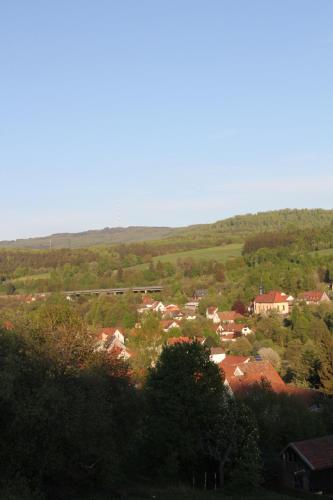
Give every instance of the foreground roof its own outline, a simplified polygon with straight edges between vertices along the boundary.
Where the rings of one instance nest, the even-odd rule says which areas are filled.
[[[238,356],[227,356],[219,365],[225,373],[225,378],[233,392],[239,394],[246,392],[252,388],[256,384],[260,383],[265,380],[270,384],[273,391],[276,392],[284,392],[286,385],[269,361],[249,361],[249,358]]]
[[[312,470],[321,470],[333,468],[333,435],[330,435],[319,438],[290,443],[287,448],[292,447],[306,463],[310,466]]]

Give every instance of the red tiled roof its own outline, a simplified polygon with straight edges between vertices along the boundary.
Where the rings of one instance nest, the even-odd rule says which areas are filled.
[[[168,339],[167,342],[168,345],[175,345],[179,343],[191,343],[195,340],[194,339],[187,337],[172,337]]]
[[[160,327],[163,329],[167,329],[171,327],[171,325],[175,324],[176,325],[175,328],[176,328],[180,326],[178,321],[176,320],[161,320],[160,323]]]
[[[99,332],[99,334],[103,334],[104,333],[106,335],[114,335],[115,332],[118,331],[123,334],[124,334],[121,328],[113,327],[108,327],[104,328],[101,328]]]
[[[322,394],[317,390],[308,388],[298,387],[291,384],[286,384],[285,387],[285,392],[290,395],[298,398],[304,402],[307,406],[310,406],[316,403],[316,399],[317,400],[322,397]]]
[[[206,339],[203,337],[192,337],[194,338],[186,337],[172,337],[167,340],[167,344],[170,345],[174,345],[180,343],[188,343],[197,342],[203,345]]]
[[[239,356],[227,355],[225,359],[220,363],[220,365],[223,369],[225,373],[228,371],[232,370],[232,374],[233,373],[239,363],[241,365],[248,362],[250,358],[249,357]]]
[[[304,292],[299,295],[299,298],[306,301],[318,302],[320,301],[322,297],[324,292],[318,291],[306,291],[308,292]]]
[[[174,304],[170,304],[166,306],[166,310],[169,312],[178,311],[180,310],[179,306]]]
[[[243,317],[241,314],[235,311],[224,311],[219,313],[218,314],[218,315],[222,322],[223,321],[234,321],[238,319],[242,319]]]
[[[321,470],[333,468],[333,435],[332,435],[319,438],[313,439],[290,443],[290,445],[310,466],[314,470]]]
[[[154,301],[155,300],[150,297],[151,296],[145,295],[142,300],[142,302],[144,305],[153,304]]]
[[[276,392],[285,392],[286,388],[286,385],[277,372],[268,361],[255,361],[247,362],[243,361],[234,363],[228,360],[229,356],[219,364],[225,373],[225,377],[234,393],[240,393],[245,392],[253,387],[253,385],[266,381],[270,384],[273,391]],[[238,367],[243,374],[235,375],[235,372]],[[244,358],[248,360],[250,358]]]
[[[281,292],[276,291],[272,291],[270,292],[265,294],[259,295],[255,298],[255,302],[258,303],[280,303],[287,302],[288,296],[285,294]]]
[[[241,336],[239,333],[224,333],[220,338],[222,342],[231,341],[235,340]]]
[[[223,331],[223,332],[234,333],[241,333],[242,329],[247,326],[245,325],[246,324],[229,323],[222,325]]]

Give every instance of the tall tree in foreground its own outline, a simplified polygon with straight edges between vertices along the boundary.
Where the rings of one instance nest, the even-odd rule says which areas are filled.
[[[252,471],[258,467],[258,455],[256,426],[251,412],[232,400],[223,383],[223,378],[219,368],[209,360],[209,350],[198,343],[194,342],[189,344],[178,344],[164,349],[155,368],[150,370],[145,388],[146,418],[144,424],[144,448],[147,469],[154,476],[166,476],[187,479],[192,478],[192,472],[197,469],[205,470],[202,465],[219,470],[223,484],[224,470],[228,466],[229,478],[238,474],[242,484],[251,482],[244,463],[251,464],[252,476],[257,480],[258,475]]]

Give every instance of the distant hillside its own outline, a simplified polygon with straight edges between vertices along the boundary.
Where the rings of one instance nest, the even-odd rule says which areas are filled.
[[[131,243],[172,238],[176,240],[190,240],[207,239],[208,246],[214,246],[214,241],[221,238],[228,239],[232,242],[238,242],[242,241],[251,234],[270,231],[314,228],[323,227],[333,221],[333,210],[315,209],[284,209],[275,211],[261,212],[254,214],[239,215],[209,224],[194,225],[182,228],[158,227],[105,228],[101,230],[93,230],[77,233],[69,233],[59,234],[43,237],[0,242],[0,247],[44,249],[53,248],[80,248],[98,245],[108,245],[120,243]]]
[[[274,211],[260,212],[253,214],[238,215],[207,225],[203,225],[191,226],[185,229],[185,231],[208,230],[217,232],[245,236],[252,233],[257,233],[269,231],[300,229],[321,227],[333,222],[333,210],[315,209],[283,209]]]
[[[55,234],[43,237],[39,237],[9,241],[0,241],[0,247],[13,248],[50,249],[51,248],[80,248],[98,245],[107,245],[121,243],[131,243],[139,241],[146,241],[165,238],[172,235],[174,230],[167,227],[133,227],[123,228],[106,228],[99,230],[89,230],[84,232],[74,233],[63,233]]]

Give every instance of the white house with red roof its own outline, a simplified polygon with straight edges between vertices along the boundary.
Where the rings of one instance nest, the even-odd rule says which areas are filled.
[[[218,315],[218,307],[214,306],[211,306],[206,309],[206,317],[207,319],[212,321],[217,324],[220,323],[220,319]]]
[[[163,332],[167,333],[171,330],[175,328],[179,329],[180,327],[180,325],[178,321],[174,320],[161,320],[160,322],[160,326],[163,331]]]
[[[123,344],[125,343],[125,334],[123,330],[119,328],[115,327],[105,327],[107,328],[103,328],[99,331],[98,336],[99,340],[103,341],[104,342],[110,337],[114,338],[118,340]]]
[[[233,323],[238,320],[244,320],[244,316],[243,316],[239,313],[235,311],[223,311],[218,313],[219,318],[222,324],[223,323]]]
[[[118,328],[109,327],[111,328],[104,328],[100,330],[97,336],[96,351],[106,351],[111,354],[116,355],[117,358],[129,359],[130,355],[126,348],[125,343],[125,333]]]
[[[255,385],[264,382],[269,383],[272,390],[278,393],[287,391],[286,385],[278,373],[269,361],[252,361],[248,358],[240,356],[227,356],[219,365],[224,372],[225,382],[232,394],[241,395],[252,389]]]
[[[217,326],[216,330],[216,334],[219,335],[221,341],[225,342],[230,341],[235,341],[242,336],[246,336],[254,332],[244,323],[222,323]]]
[[[298,300],[303,301],[308,305],[317,305],[323,302],[330,302],[330,298],[329,297],[325,291],[307,291],[302,293],[298,295]]]
[[[161,301],[152,301],[154,302],[149,301],[148,303],[145,303],[138,307],[137,311],[140,315],[141,314],[151,311],[160,313],[164,313],[166,311],[166,307],[164,305]]]

